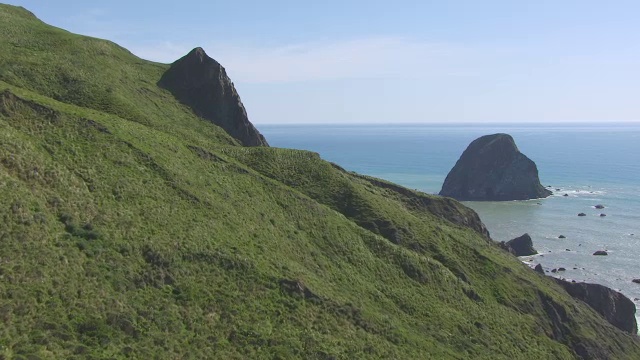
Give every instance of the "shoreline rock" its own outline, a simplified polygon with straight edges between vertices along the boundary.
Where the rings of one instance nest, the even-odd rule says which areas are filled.
[[[621,293],[602,285],[589,283],[576,283],[554,278],[557,283],[564,288],[567,293],[576,299],[583,301],[606,319],[609,323],[626,332],[633,334],[637,334],[637,324],[635,316],[636,310],[635,304],[631,300]]]
[[[533,246],[532,240],[529,234],[526,233],[521,236],[505,242],[504,241],[499,243],[500,247],[516,256],[525,256],[534,255],[538,253],[536,249]]]
[[[544,275],[544,270],[541,264],[537,264],[534,269],[534,271],[535,271],[539,273]]]

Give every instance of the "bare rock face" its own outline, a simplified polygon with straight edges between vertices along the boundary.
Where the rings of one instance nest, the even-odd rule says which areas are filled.
[[[513,239],[509,241],[499,243],[500,247],[516,256],[525,256],[534,255],[538,253],[533,247],[532,239],[529,234],[526,233],[521,236]]]
[[[636,309],[634,303],[628,298],[620,293],[602,285],[587,283],[574,283],[558,279],[554,280],[560,285],[573,297],[586,303],[604,317],[608,322],[622,330],[632,334],[637,334],[637,324],[635,316]]]
[[[542,186],[539,179],[537,167],[533,161],[519,151],[512,137],[507,134],[494,134],[480,137],[472,142],[463,153],[446,178],[439,195],[455,198],[462,201],[495,201],[524,200],[547,197],[552,193]]]
[[[234,86],[223,67],[216,61],[208,56],[202,48],[196,48],[188,54],[175,62],[171,66],[163,75],[157,85],[171,92],[178,100],[192,109],[195,114],[219,126],[245,146],[268,146],[268,143],[248,119],[246,111]]]
[[[544,271],[544,270],[541,264],[537,264],[534,269],[534,271],[535,271],[543,275],[545,274]]]

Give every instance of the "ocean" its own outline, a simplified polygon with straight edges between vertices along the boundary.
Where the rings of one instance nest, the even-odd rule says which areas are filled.
[[[532,266],[540,263],[547,272],[563,266],[566,270],[552,275],[570,280],[598,283],[620,291],[640,306],[640,285],[631,281],[640,277],[640,124],[622,124],[482,124],[326,125],[262,125],[258,127],[271,146],[309,150],[319,153],[323,159],[336,163],[348,170],[385,179],[407,187],[434,194],[438,193],[447,174],[470,142],[479,136],[501,132],[511,134],[519,149],[536,163],[543,186],[549,186],[555,194],[545,199],[503,202],[464,202],[477,212],[496,241],[508,240],[526,233],[530,234],[539,255],[522,257],[522,261]],[[608,256],[592,256],[596,250],[607,250]],[[580,211],[588,215],[584,217],[577,216]],[[600,203],[605,209],[595,209]]]

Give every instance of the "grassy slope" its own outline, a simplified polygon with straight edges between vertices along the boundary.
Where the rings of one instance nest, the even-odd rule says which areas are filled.
[[[150,358],[287,358],[573,358],[576,345],[621,358],[640,354],[635,339],[613,328],[591,310],[499,250],[478,233],[441,218],[473,218],[464,208],[437,198],[415,202],[426,195],[399,191],[341,170],[307,152],[280,149],[242,149],[220,129],[193,116],[154,84],[167,66],[141,60],[110,42],[73,35],[44,25],[23,10],[0,5],[0,49],[0,81],[0,322],[0,354],[10,357],[30,354],[45,358],[129,357]]]
[[[139,59],[127,50],[109,41],[88,37],[81,37],[43,23],[25,9],[3,6],[0,12],[0,50],[0,80],[62,102],[113,114],[165,132],[174,132],[191,141],[207,138],[219,143],[236,143],[222,129],[205,125],[168,93],[155,84],[170,66]]]

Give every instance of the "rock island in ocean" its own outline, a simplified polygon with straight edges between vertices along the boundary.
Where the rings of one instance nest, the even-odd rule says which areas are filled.
[[[467,148],[447,176],[439,195],[450,197],[463,201],[493,201],[526,200],[546,197],[553,194],[541,185],[536,164],[530,159],[519,151],[512,137],[508,134],[498,133],[499,134],[486,135],[474,140]]]

